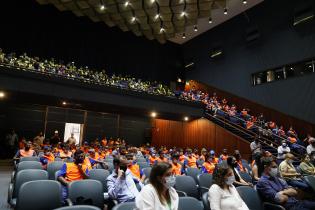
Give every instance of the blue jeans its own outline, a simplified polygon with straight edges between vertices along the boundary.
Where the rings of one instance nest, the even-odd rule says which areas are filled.
[[[287,182],[290,186],[298,188],[304,190],[310,190],[310,187],[305,181],[301,180],[287,180]]]
[[[303,201],[298,201],[295,205],[288,207],[288,210],[315,210],[315,203],[314,201],[302,200]]]

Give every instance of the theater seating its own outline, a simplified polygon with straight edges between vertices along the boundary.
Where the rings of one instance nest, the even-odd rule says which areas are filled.
[[[198,184],[200,191],[201,195],[203,195],[206,191],[207,193],[212,184],[212,174],[202,173],[204,174],[199,174],[197,177]]]
[[[145,167],[147,168],[143,168],[143,170],[142,170],[144,175],[145,175],[146,178],[149,178],[150,176],[150,175],[152,168],[150,167]]]
[[[201,175],[201,173],[200,169],[196,168],[187,168],[186,171],[186,175],[192,177],[197,185],[198,182],[197,177],[200,173]]]
[[[40,158],[36,156],[31,156],[33,157],[22,157],[19,162],[22,163],[20,162],[29,161],[35,161],[39,162],[40,160]]]
[[[315,177],[311,175],[305,177],[306,182],[310,185],[314,192],[315,192]]]
[[[250,210],[285,210],[285,208],[279,205],[269,203],[265,202],[263,203],[261,200],[257,191],[251,187],[243,186],[241,186],[236,188],[240,196],[246,204]]]
[[[114,206],[113,210],[132,210],[136,209],[136,207],[135,202],[125,202],[127,203],[122,203],[115,206]]]
[[[204,210],[210,210],[210,205],[208,197],[209,197],[208,194],[208,192],[206,192],[202,194],[202,201],[204,208]]]
[[[56,210],[102,210],[99,208],[94,206],[84,205],[78,205],[76,206],[71,206],[63,207],[55,209]]]
[[[85,201],[90,202],[87,204],[91,205],[96,206],[102,209],[104,208],[104,204],[103,187],[101,182],[96,180],[86,179],[87,180],[74,181],[70,183],[69,182],[68,191],[68,197],[71,201],[73,204],[78,203],[78,200],[84,199]]]
[[[16,206],[17,198],[18,200],[19,191],[22,185],[23,184],[29,181],[42,180],[48,180],[48,175],[47,171],[36,169],[27,169],[17,172],[15,181],[9,185],[8,195],[8,199],[9,203],[12,207]]]
[[[204,209],[202,203],[195,198],[191,197],[180,197],[179,199],[179,203],[178,210],[202,210]]]
[[[55,162],[48,163],[47,168],[47,170],[49,177],[50,180],[55,180],[55,175],[56,171],[60,170],[62,167],[64,163],[61,161],[53,161]]]
[[[52,210],[62,206],[61,191],[61,185],[59,182],[51,180],[38,180],[36,181],[30,181],[23,184],[20,188],[19,192],[16,206],[16,210]]]
[[[193,197],[197,199],[201,198],[200,197],[199,194],[198,189],[195,182],[193,178],[189,176],[176,176],[176,179],[175,188],[179,195],[180,196],[188,196]]]

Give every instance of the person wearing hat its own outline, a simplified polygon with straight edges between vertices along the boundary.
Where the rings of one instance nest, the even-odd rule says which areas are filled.
[[[44,146],[44,155],[40,157],[40,162],[42,163],[43,169],[47,170],[45,169],[47,169],[47,164],[54,161],[55,160],[55,156],[54,155],[51,151],[51,147],[47,146]]]
[[[215,151],[214,150],[210,150],[210,156],[212,159],[211,163],[212,162],[214,164],[218,164],[219,163],[219,159],[215,156]]]

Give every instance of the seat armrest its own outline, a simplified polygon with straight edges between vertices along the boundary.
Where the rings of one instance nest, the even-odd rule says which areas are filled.
[[[11,183],[9,184],[8,193],[7,200],[8,204],[10,204],[12,199],[13,193],[13,184]]]
[[[186,193],[182,191],[176,190],[177,194],[178,192],[179,197],[187,197],[187,194]]]
[[[263,203],[264,209],[269,210],[284,210],[286,209],[282,206],[277,204],[273,204],[268,202],[265,202]]]
[[[209,191],[209,188],[199,186],[198,189],[201,196],[204,195],[202,194]]]
[[[67,198],[65,201],[67,206],[73,206],[73,201],[72,203],[71,199]]]
[[[11,179],[10,183],[14,183],[15,175],[16,172],[14,170],[11,175]]]

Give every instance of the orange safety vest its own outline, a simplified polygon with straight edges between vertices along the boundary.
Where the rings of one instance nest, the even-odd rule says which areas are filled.
[[[140,178],[140,168],[138,164],[131,164],[133,165],[129,165],[128,168],[131,172],[133,176],[134,176],[140,180],[141,176]]]
[[[158,160],[156,161],[161,162],[168,162],[168,159],[164,157],[162,160],[160,157],[156,159]]]
[[[20,157],[32,157],[34,153],[34,150],[30,149],[29,151],[24,151],[26,150],[22,149],[20,151]]]
[[[70,152],[69,150],[67,154],[62,150],[62,152],[61,150],[59,154],[60,158],[71,158],[72,154],[71,150]]]
[[[294,137],[288,137],[288,140],[291,141],[289,142],[293,144],[297,142],[297,139]]]
[[[187,165],[192,168],[197,168],[196,159],[195,157],[190,157],[192,158],[187,157],[187,161],[188,161]]]
[[[45,155],[43,156],[46,160],[47,158],[48,163],[53,162],[55,159],[54,155],[52,153],[48,156]]]
[[[172,174],[175,175],[181,175],[181,173],[182,165],[178,163],[174,164],[173,162],[172,165]]]
[[[84,160],[83,165],[82,163],[82,167],[83,171],[85,171],[87,170],[85,169],[90,170],[92,169],[92,165],[88,157],[87,156]]]
[[[78,180],[82,180],[83,179],[83,175],[81,173],[79,168],[75,163],[71,162],[67,163],[66,164],[67,168],[66,172],[66,176],[65,179],[70,182]]]
[[[158,159],[159,158],[150,156],[149,160],[151,165],[152,165],[156,162],[154,161],[158,161]]]
[[[204,161],[203,166],[209,174],[213,174],[213,172],[215,168],[215,164],[207,162],[205,162]]]
[[[180,155],[179,160],[181,163],[185,163],[184,162],[186,158],[184,155]]]

